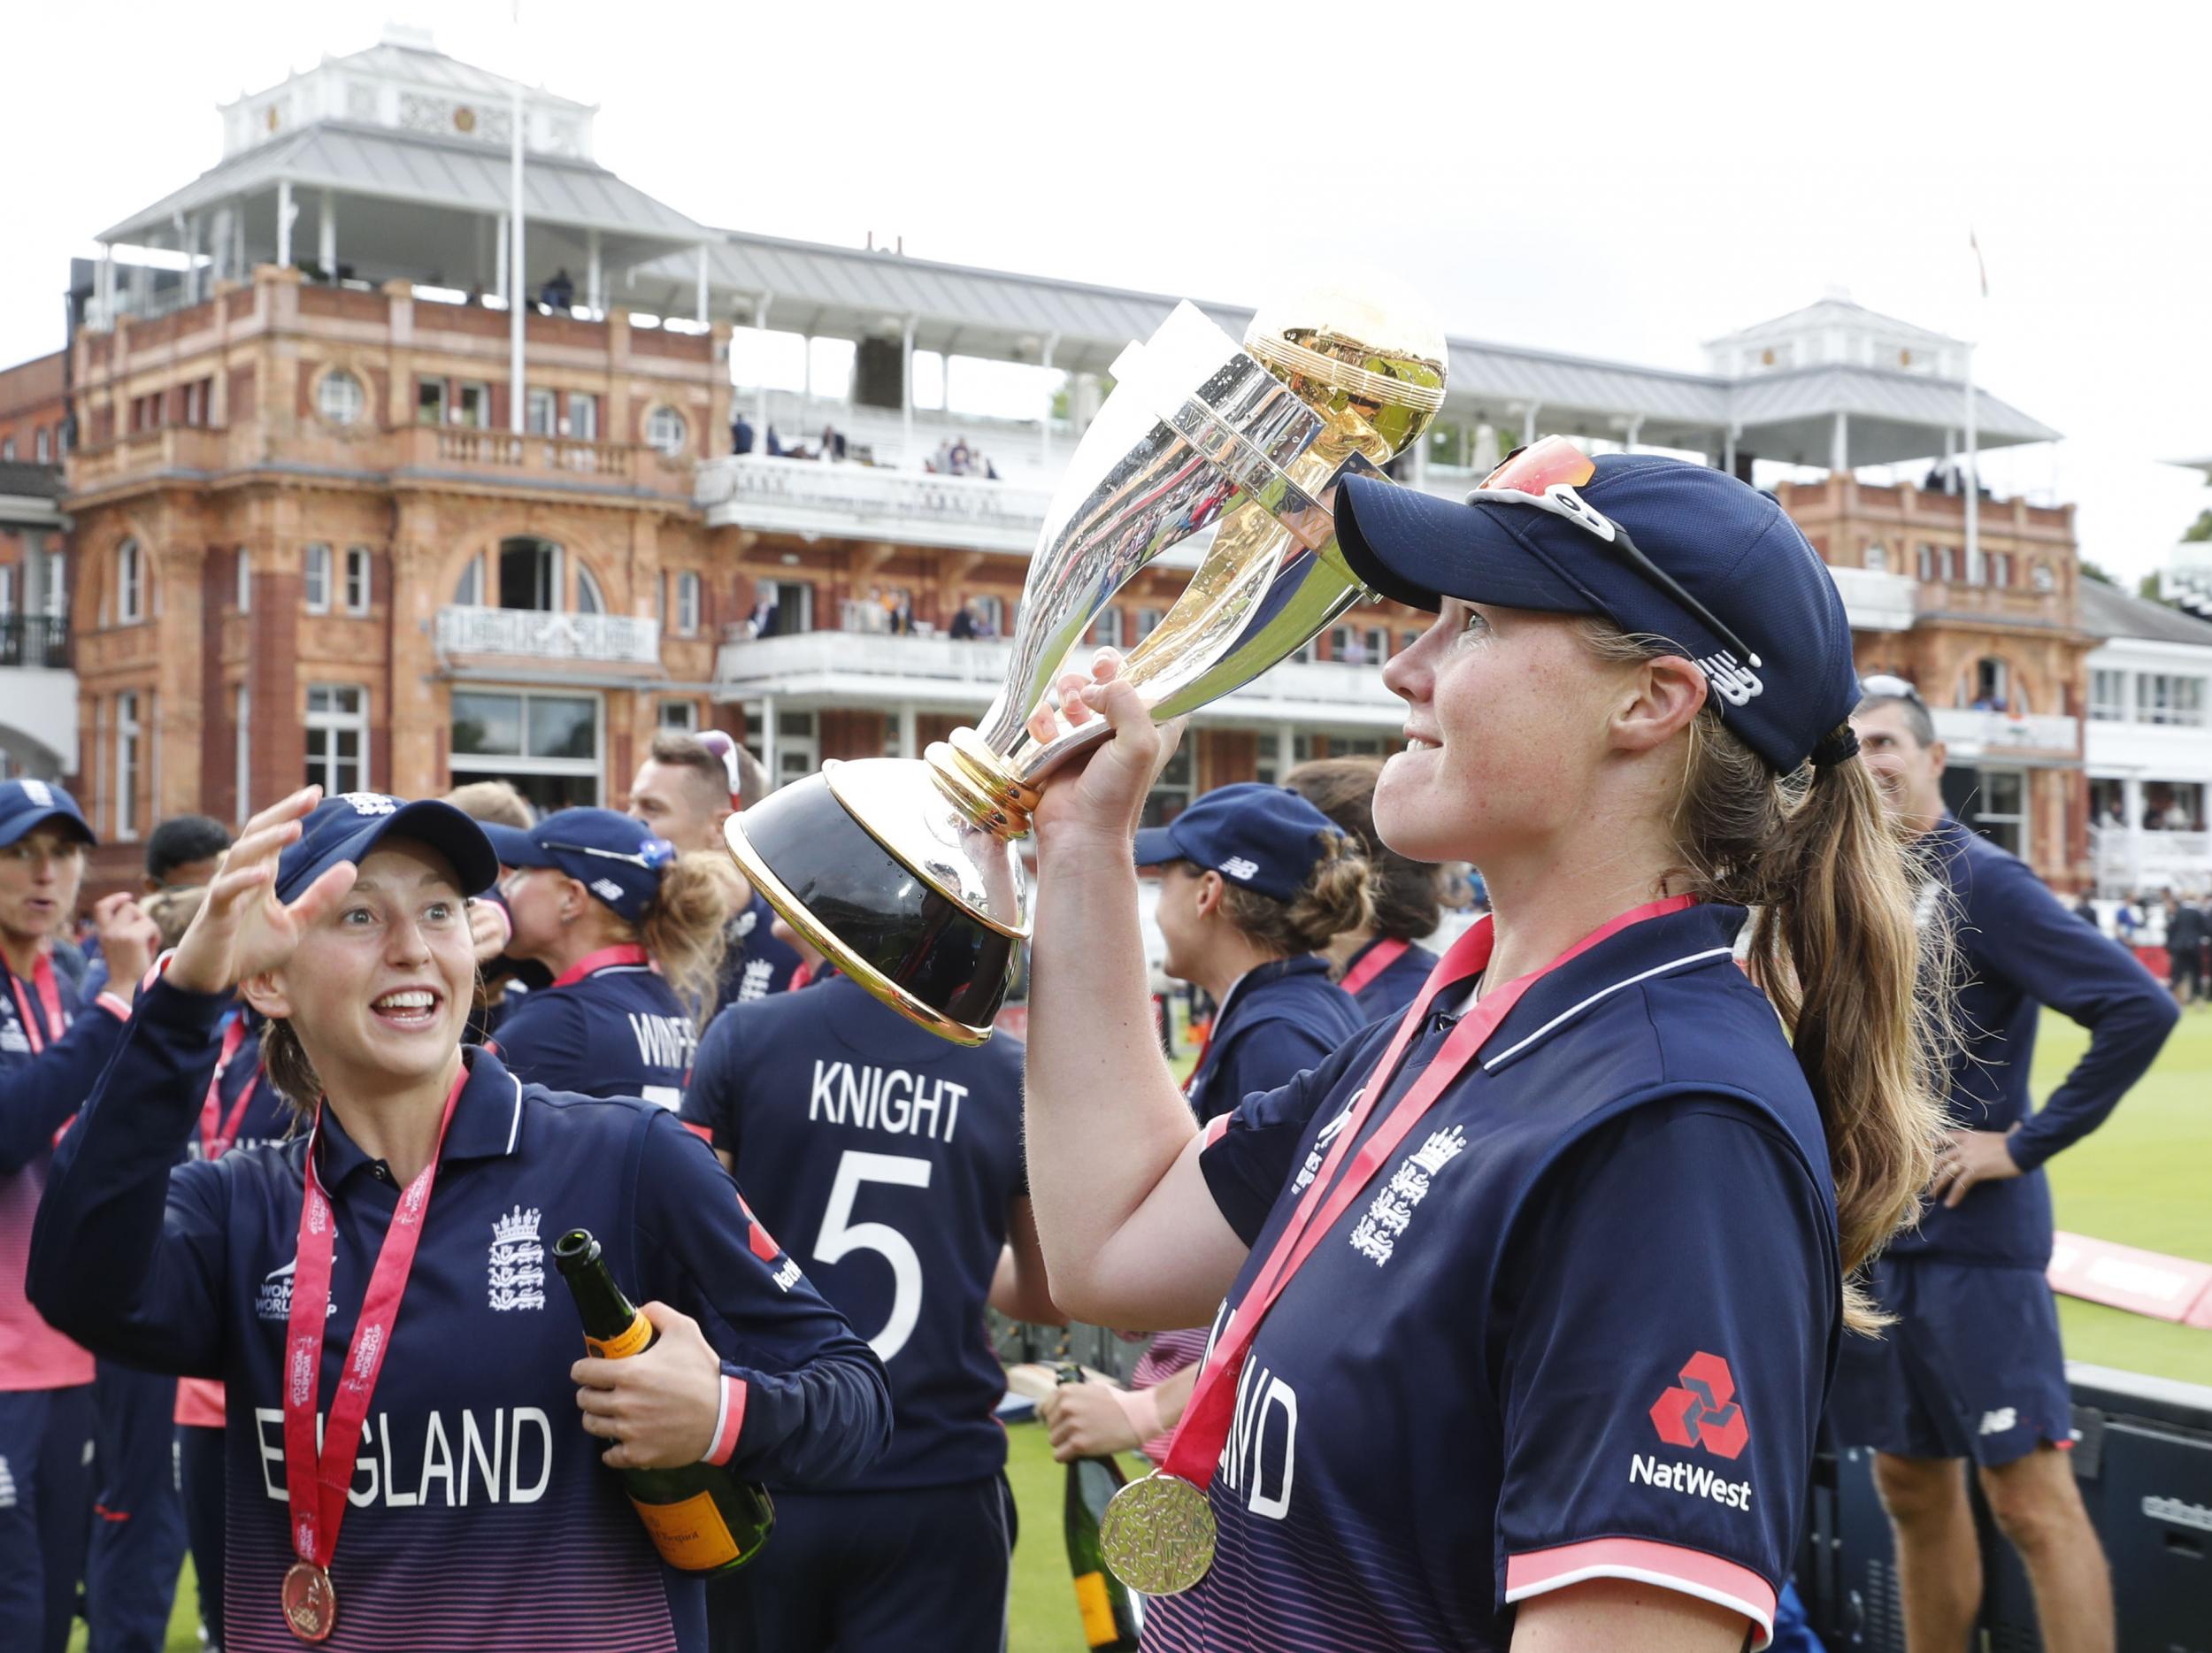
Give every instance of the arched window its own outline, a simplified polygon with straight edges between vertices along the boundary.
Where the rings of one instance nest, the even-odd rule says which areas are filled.
[[[145,618],[144,557],[135,539],[126,539],[117,549],[115,555],[116,587],[115,620],[118,625],[137,624]]]
[[[605,604],[596,580],[580,560],[576,568],[576,581],[577,611],[581,614],[596,615],[605,612]]]
[[[317,388],[318,411],[325,420],[342,427],[353,425],[360,419],[366,407],[366,394],[360,379],[344,369],[334,369],[324,374]]]
[[[1872,572],[1887,573],[1889,565],[1889,557],[1886,544],[1878,540],[1868,543],[1864,556],[1864,566]]]
[[[672,457],[681,453],[686,442],[687,433],[685,419],[675,410],[662,404],[653,408],[648,417],[645,434],[648,445],[664,455]]]

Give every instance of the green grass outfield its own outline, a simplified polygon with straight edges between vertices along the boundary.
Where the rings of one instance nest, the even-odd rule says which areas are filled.
[[[2051,1163],[2059,1226],[2072,1232],[2212,1262],[2212,1007],[2186,1012],[2154,1067],[2099,1132]],[[1024,1425],[1010,1431],[1010,1472],[1023,1529],[1013,1565],[1010,1653],[1084,1653],[1061,1534],[1064,1472],[1051,1461],[1040,1427]],[[2062,1296],[2059,1301],[2068,1353],[2080,1360],[2212,1385],[2212,1330],[2190,1329]],[[2039,1101],[2059,1082],[2086,1044],[2086,1034],[2060,1016],[2044,1018],[2033,1081]],[[196,1653],[196,1595],[188,1565],[167,1644],[169,1653]],[[81,1625],[71,1653],[85,1646]]]

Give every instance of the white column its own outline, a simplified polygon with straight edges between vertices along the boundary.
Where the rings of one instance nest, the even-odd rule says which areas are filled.
[[[1041,436],[1040,456],[1041,465],[1048,470],[1051,463],[1051,400],[1048,381],[1059,337],[1058,331],[1048,334],[1042,348],[1041,365],[1048,376],[1045,405],[1040,420]]]
[[[111,244],[102,242],[100,246],[100,258],[96,283],[96,296],[99,313],[97,325],[111,328],[114,323],[115,268]]]
[[[811,354],[812,339],[810,334],[803,334],[803,410],[810,416],[810,406],[813,396],[813,370]]]
[[[902,703],[897,711],[897,726],[900,757],[910,759],[916,758],[921,755],[918,746],[917,708],[910,703]]]
[[[326,188],[321,191],[319,206],[318,259],[326,280],[336,281],[337,263],[334,191]]]
[[[1850,469],[1848,459],[1848,414],[1839,411],[1834,414],[1832,439],[1831,473],[1836,474],[1847,474]]]
[[[292,230],[296,211],[290,180],[280,180],[276,219],[276,249],[275,262],[280,267],[288,267],[292,262]]]
[[[601,233],[596,227],[587,231],[587,303],[595,319],[603,319],[605,305]]]
[[[2126,887],[2118,893],[2124,898],[2130,898],[2142,885],[2141,853],[2142,850],[2142,782],[2139,777],[2130,776],[2124,780],[2123,810],[2125,836],[2127,880]],[[2131,673],[2130,692],[2134,688]]]
[[[511,245],[508,265],[511,280],[508,293],[510,306],[510,391],[511,432],[519,437],[526,429],[526,292],[527,281],[524,195],[524,109],[521,81],[513,82],[511,154]]]
[[[775,701],[773,696],[761,696],[759,727],[762,762],[768,777],[768,783],[772,789],[778,783],[777,726]]]
[[[768,389],[764,365],[760,373],[761,381],[757,388],[757,451],[764,454],[767,451],[766,434],[768,424]],[[756,329],[760,336],[760,359],[764,364],[766,354],[768,320],[773,296],[772,292],[763,292],[754,311]]]
[[[234,280],[247,281],[250,273],[247,262],[243,199],[233,204],[231,214],[233,252],[230,272]]]
[[[904,321],[902,334],[902,464],[910,465],[914,462],[913,443],[913,364],[915,331],[918,319],[910,314]]]
[[[1732,423],[1724,434],[1723,469],[1732,476],[1736,472],[1736,445],[1740,434],[1740,427]]]
[[[1963,481],[1964,486],[1964,534],[1967,565],[1970,570],[1979,566],[1978,527],[1978,409],[1973,369],[1974,346],[1970,343],[1965,350],[1965,388]]]
[[[702,242],[696,250],[695,319],[703,328],[709,322],[709,289],[710,245]]]
[[[1636,450],[1645,416],[1639,414],[1632,417],[1629,420],[1624,441],[1624,452],[1633,454]]]
[[[1525,411],[1525,417],[1522,446],[1531,445],[1535,442],[1537,434],[1537,421],[1541,405],[1538,403],[1532,403]]]
[[[1292,726],[1286,722],[1278,726],[1276,732],[1276,782],[1280,785],[1295,765],[1294,734]]]
[[[494,285],[503,301],[511,305],[513,299],[510,281],[510,262],[511,242],[508,216],[503,212],[496,215],[495,267]]]

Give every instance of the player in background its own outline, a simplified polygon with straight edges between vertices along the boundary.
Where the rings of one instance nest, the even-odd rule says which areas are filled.
[[[58,1653],[67,1641],[88,1547],[95,1488],[95,1357],[46,1322],[26,1296],[27,1254],[56,1138],[82,1103],[122,1039],[131,999],[154,957],[155,928],[127,895],[111,895],[94,907],[101,952],[114,974],[112,985],[81,1010],[65,995],[51,962],[52,938],[61,918],[74,911],[92,833],[69,794],[42,780],[0,783],[0,1641],[31,1653]]]
[[[1163,883],[1156,917],[1166,946],[1164,973],[1202,986],[1218,1008],[1184,1090],[1200,1124],[1225,1114],[1248,1096],[1287,1085],[1356,1034],[1364,1018],[1348,994],[1330,980],[1326,950],[1338,938],[1369,927],[1371,875],[1355,834],[1292,788],[1243,783],[1205,793],[1167,826],[1138,831],[1134,854],[1138,867],[1156,871]],[[1208,1328],[1196,1326],[1157,1331],[1134,1368],[1128,1388],[1103,1383],[1061,1386],[1040,1401],[1040,1410],[1060,1461],[1141,1447],[1157,1460],[1190,1395]]]
[[[1333,938],[1325,950],[1340,987],[1353,996],[1366,1020],[1400,1012],[1420,990],[1439,957],[1420,942],[1437,929],[1441,919],[1440,869],[1396,854],[1379,842],[1373,823],[1373,796],[1384,765],[1380,757],[1352,757],[1314,760],[1293,768],[1282,784],[1316,805],[1354,840],[1369,865],[1372,921]]]
[[[766,777],[758,762],[719,731],[699,736],[667,730],[658,733],[632,785],[629,812],[685,853],[710,854],[728,859],[722,829],[732,811],[767,793]],[[798,953],[772,933],[773,909],[747,884],[743,902],[730,922],[723,973],[714,1008],[787,991],[800,961]]]
[[[1006,1436],[994,1412],[1006,1388],[984,1323],[986,1303],[1018,1319],[1056,1323],[1031,1213],[1020,1150],[1022,1044],[1005,1034],[966,1049],[918,1028],[833,969],[803,990],[727,1006],[707,1030],[686,1093],[682,1115],[755,1195],[754,1214],[883,1360],[893,1395],[894,1444],[870,1471],[833,1494],[774,1491],[780,1525],[770,1549],[753,1567],[710,1587],[710,1619],[722,1649],[838,1649],[842,1653],[987,1653],[1003,1645],[1013,1510],[1003,1474]]]
[[[1217,1524],[1210,1565],[1187,1591],[1147,1601],[1147,1649],[1230,1653],[1303,1645],[1487,1653],[1730,1653],[1766,1643],[1803,1522],[1817,1419],[1840,1328],[1870,1321],[1852,1275],[1909,1212],[1932,1163],[1933,1056],[1916,1020],[1922,946],[1898,850],[1847,722],[1858,697],[1848,622],[1828,569],[1773,498],[1705,466],[1647,455],[1586,456],[1556,437],[1517,453],[1463,504],[1356,477],[1339,490],[1335,522],[1347,563],[1370,588],[1440,612],[1382,673],[1407,706],[1405,741],[1377,789],[1376,826],[1401,854],[1480,867],[1493,912],[1454,944],[1403,1018],[1376,1024],[1301,1080],[1194,1127],[1151,1047],[1133,882],[1119,856],[1168,747],[1110,654],[1058,687],[1071,719],[1105,716],[1114,736],[1043,795],[1025,1143],[1056,1300],[1106,1325],[1186,1323],[1217,1303],[1216,1339],[1151,1498],[1166,1519],[1132,1516],[1139,1534],[1182,1535],[1199,1500]]]
[[[1947,1128],[1920,1225],[1900,1234],[1870,1272],[1873,1295],[1895,1320],[1879,1339],[1846,1338],[1831,1416],[1839,1442],[1875,1448],[1874,1477],[1895,1532],[1908,1645],[1916,1653],[1963,1647],[1982,1597],[1982,1564],[1963,1475],[1973,1465],[1998,1525],[2027,1565],[2044,1646],[2054,1653],[2108,1653],[2116,1636],[2108,1574],[2064,1449],[2071,1446],[2070,1400],[2055,1303],[2046,1276],[2055,1226],[2044,1163],[2096,1128],[2154,1060],[2177,1014],[2172,999],[2124,948],[2085,926],[2020,861],[1964,826],[1946,809],[1940,788],[1948,754],[1916,689],[1898,677],[1870,677],[1852,724],[1890,811],[1929,863],[1924,914],[1955,916],[1962,963],[1959,1049],[1947,1073]],[[2091,1030],[2090,1048],[2039,1111],[2031,1111],[2030,1073],[2039,1006],[2055,1008]]]
[[[830,1483],[866,1465],[888,1438],[888,1405],[879,1364],[786,1259],[763,1257],[729,1177],[668,1112],[638,1101],[553,1096],[460,1042],[476,972],[465,897],[491,882],[498,864],[480,827],[448,805],[352,792],[319,805],[311,787],[250,821],[164,976],[146,989],[114,1058],[57,1154],[33,1240],[29,1289],[39,1308],[104,1356],[227,1382],[226,1653],[297,1653],[287,1613],[335,1597],[333,1651],[451,1646],[529,1653],[694,1653],[705,1641],[700,1587],[662,1565],[612,1469],[716,1462],[742,1479]],[[305,1138],[175,1166],[200,1115],[234,989],[266,1017],[265,1073],[310,1117]],[[589,1228],[660,1337],[630,1359],[588,1359],[543,1252],[567,1226]]]
[[[513,925],[507,952],[552,971],[550,986],[530,993],[501,1020],[492,1046],[519,1076],[553,1089],[603,1096],[640,1096],[673,1111],[718,982],[725,934],[739,880],[726,854],[684,856],[640,820],[603,809],[572,808],[547,816],[527,833],[495,825],[484,829],[507,873],[500,890]]]

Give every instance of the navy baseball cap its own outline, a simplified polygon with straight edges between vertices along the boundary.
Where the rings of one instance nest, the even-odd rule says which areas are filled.
[[[484,829],[501,865],[519,868],[550,867],[580,882],[620,917],[634,922],[641,918],[659,890],[664,870],[677,858],[677,850],[647,825],[624,814],[601,808],[575,807],[556,811],[526,830],[493,824]]]
[[[1306,798],[1285,788],[1257,783],[1236,783],[1202,794],[1168,825],[1138,830],[1134,842],[1134,860],[1140,868],[1184,861],[1219,873],[1228,881],[1287,903],[1308,881],[1329,840],[1344,838],[1343,831]]]
[[[66,791],[44,780],[26,779],[0,784],[0,846],[14,843],[34,829],[58,819],[71,827],[88,844],[96,841],[78,804]]]
[[[1597,455],[1593,473],[1575,492],[1630,536],[1639,550],[1755,652],[1758,665],[1742,660],[1693,611],[1590,530],[1544,509],[1502,502],[1455,503],[1376,478],[1347,478],[1335,518],[1342,550],[1354,573],[1383,596],[1434,611],[1443,596],[1500,607],[1604,616],[1624,631],[1667,637],[1706,673],[1721,719],[1778,772],[1793,772],[1847,720],[1860,698],[1847,614],[1830,571],[1776,499],[1726,473],[1695,463],[1651,455]]]
[[[342,862],[359,863],[388,834],[411,839],[441,853],[453,866],[465,896],[480,893],[496,881],[499,864],[480,825],[460,811],[438,800],[407,801],[379,793],[352,792],[328,797],[304,819],[301,838],[280,853],[273,891],[280,900],[290,902],[327,870]]]

